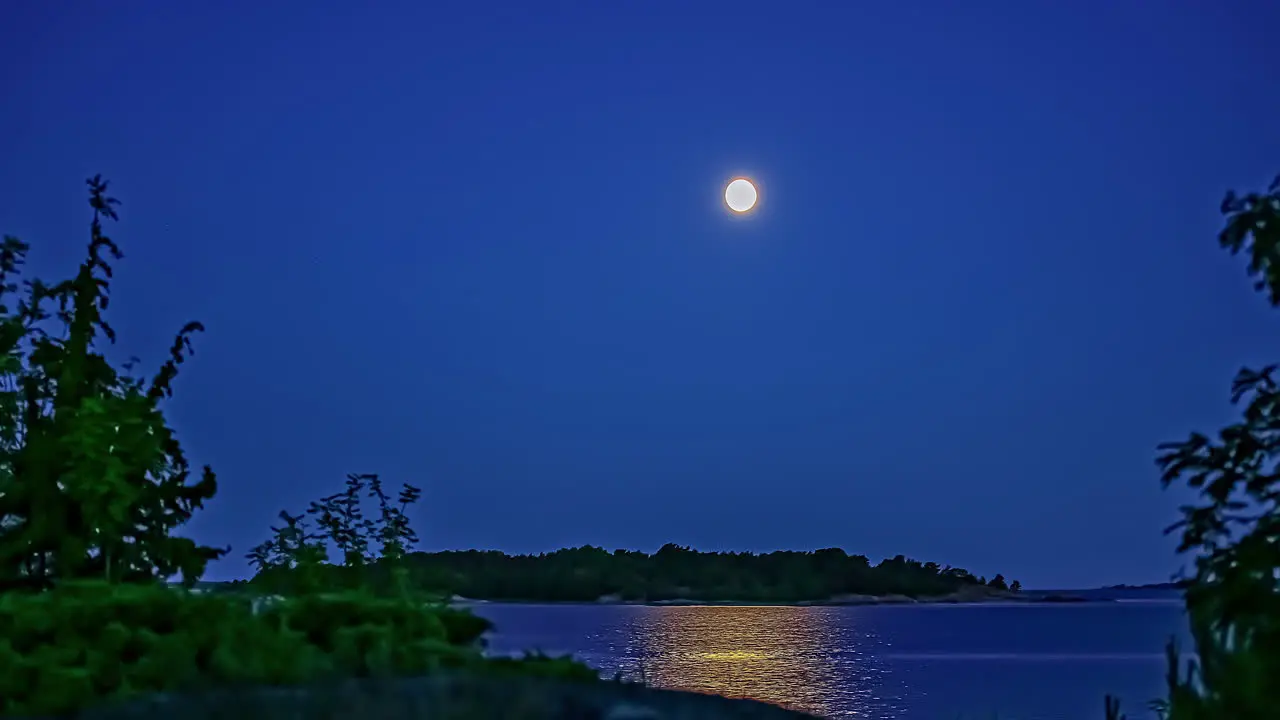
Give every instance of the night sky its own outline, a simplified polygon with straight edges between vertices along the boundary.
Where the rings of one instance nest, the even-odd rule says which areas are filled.
[[[86,176],[103,172],[123,204],[113,235],[123,246],[111,314],[122,341],[112,353],[158,366],[175,331],[190,318],[207,324],[168,410],[191,456],[219,472],[220,494],[190,529],[201,541],[234,546],[207,578],[244,576],[243,552],[265,537],[276,513],[340,488],[346,472],[373,472],[426,490],[413,518],[426,549],[487,548],[524,552],[587,544],[652,551],[671,541],[705,550],[844,549],[878,558],[902,553],[1049,588],[1166,580],[1177,564],[1163,527],[1175,519],[1179,494],[1160,492],[1153,445],[1230,419],[1229,379],[1239,365],[1280,356],[1274,318],[1235,260],[1215,246],[1223,191],[1261,189],[1280,168],[1279,4],[1271,2],[634,2],[7,2],[0,16],[0,230],[33,243],[33,272],[56,278],[73,272],[87,240]],[[740,173],[759,181],[762,204],[749,218],[730,217],[720,193]]]

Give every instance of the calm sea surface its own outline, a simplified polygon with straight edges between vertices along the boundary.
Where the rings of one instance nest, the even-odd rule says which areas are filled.
[[[672,607],[481,604],[474,609],[497,624],[489,646],[497,654],[537,648],[551,654],[569,653],[608,673],[646,679],[652,685],[758,699],[830,717],[887,718],[910,720],[990,719],[1011,720],[1102,720],[1104,694],[1120,695],[1131,720],[1150,717],[1146,702],[1163,695],[1164,645],[1176,633],[1187,647],[1182,605],[1175,599],[1077,604],[868,606],[860,607]]]

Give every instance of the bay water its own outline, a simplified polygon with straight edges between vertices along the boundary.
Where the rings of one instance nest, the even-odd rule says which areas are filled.
[[[827,717],[908,720],[1102,720],[1104,695],[1118,695],[1130,720],[1153,717],[1147,703],[1164,695],[1165,645],[1172,636],[1190,649],[1183,608],[1177,597],[1156,597],[1106,602],[989,604],[925,604],[840,607],[569,605],[476,604],[472,609],[496,623],[488,642],[490,651],[507,655],[535,649],[554,655],[571,654],[611,676],[616,673],[654,686],[757,699]]]

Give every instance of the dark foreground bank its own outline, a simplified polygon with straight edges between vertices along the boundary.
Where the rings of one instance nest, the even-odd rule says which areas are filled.
[[[304,688],[246,688],[177,696],[161,695],[117,705],[91,708],[58,717],[82,720],[160,720],[167,717],[188,720],[504,720],[794,720],[817,717],[753,701],[650,688],[635,684],[612,682],[587,683],[537,678],[496,678],[464,673],[440,673],[413,679],[348,681],[336,686],[311,686]]]

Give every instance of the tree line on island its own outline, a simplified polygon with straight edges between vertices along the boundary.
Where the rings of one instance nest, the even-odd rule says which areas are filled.
[[[602,600],[655,602],[674,600],[788,602],[821,601],[854,595],[924,598],[954,595],[987,596],[1021,591],[1020,583],[998,574],[989,580],[958,568],[896,556],[873,565],[865,555],[851,555],[836,547],[814,551],[740,552],[703,552],[669,543],[654,553],[587,546],[537,554],[511,555],[495,550],[412,552],[417,538],[408,521],[407,510],[421,495],[420,489],[406,484],[393,501],[378,475],[351,474],[343,490],[314,502],[301,514],[282,513],[271,538],[247,553],[256,573],[248,585],[263,592],[291,592],[300,585],[355,586],[369,582],[402,584],[415,591],[484,600],[590,602]],[[375,510],[366,516],[364,503],[371,502]]]
[[[898,595],[916,598],[947,596],[967,590],[1019,591],[1019,582],[1008,583],[1001,574],[988,581],[964,570],[897,556],[873,565],[865,555],[851,555],[836,547],[809,552],[779,551],[762,554],[746,552],[703,552],[669,543],[652,554],[629,550],[609,550],[588,546],[536,555],[509,555],[496,551],[460,551],[416,554],[408,559],[425,581],[464,597],[509,600],[528,599],[566,601],[585,601],[611,597],[626,601],[674,600],[795,602],[827,600],[849,595]]]

